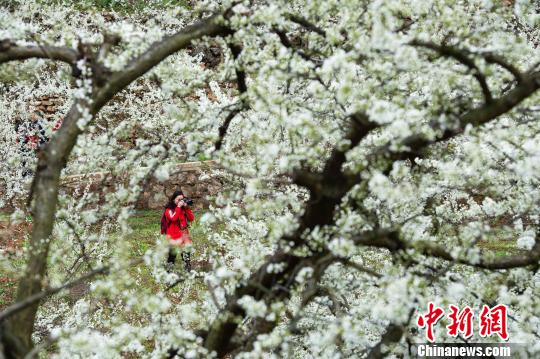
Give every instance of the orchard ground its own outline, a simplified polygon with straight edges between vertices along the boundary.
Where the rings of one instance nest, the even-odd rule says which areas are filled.
[[[10,266],[4,267],[0,266],[0,310],[12,303],[15,295],[17,283],[17,276],[22,272],[25,260],[24,253],[24,245],[32,224],[28,222],[9,227],[9,214],[0,212],[0,250],[11,254]],[[129,220],[133,230],[128,239],[132,258],[139,258],[155,244],[156,233],[160,231],[161,210],[137,210]],[[194,253],[192,257],[192,263],[195,273],[202,273],[211,269],[211,265],[205,255],[211,245],[207,233],[214,231],[222,231],[225,227],[223,223],[215,225],[209,231],[205,231],[199,221],[195,221],[192,225],[190,230],[194,244]],[[195,300],[198,296],[199,292],[207,290],[201,275],[188,289],[180,283],[168,291],[170,300],[174,303]],[[477,242],[480,249],[485,252],[491,252],[498,256],[504,256],[518,253],[522,251],[517,248],[515,240],[492,238],[493,239]],[[157,291],[162,284],[156,283],[146,265],[141,264],[128,269],[142,287],[150,292]],[[174,271],[183,276],[183,263],[179,255]],[[66,291],[59,296],[70,296],[74,293]],[[199,219],[204,212],[199,211],[195,214]],[[378,263],[370,263],[376,269]]]
[[[31,228],[31,223],[29,222],[9,227],[9,214],[0,212],[0,251],[11,253],[9,266],[0,266],[0,310],[12,303],[15,295],[18,275],[22,273],[25,261],[24,247]],[[130,255],[134,258],[141,258],[147,250],[155,245],[156,235],[160,230],[161,210],[137,210],[129,221],[133,231],[129,237]],[[208,237],[198,220],[191,224],[190,232],[194,240],[194,253],[192,257],[192,265],[195,272],[203,272],[209,270],[211,266],[207,259],[203,259],[210,245]],[[169,291],[171,302],[175,302],[197,298],[199,290],[207,290],[201,277],[196,279],[197,285],[187,288],[177,285]],[[148,268],[143,263],[128,269],[144,289],[151,291],[161,285],[155,282]],[[183,262],[178,254],[174,272],[183,275]],[[223,225],[218,224],[211,228],[218,231],[223,229]],[[198,219],[204,212],[200,211],[195,213]],[[69,296],[68,291],[64,291],[60,296]]]

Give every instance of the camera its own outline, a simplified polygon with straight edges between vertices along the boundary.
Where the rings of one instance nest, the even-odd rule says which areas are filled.
[[[182,200],[186,205],[191,206],[193,205],[193,200],[189,198],[185,197]]]

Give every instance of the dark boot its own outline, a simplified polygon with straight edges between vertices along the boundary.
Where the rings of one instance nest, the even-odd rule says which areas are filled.
[[[169,248],[168,256],[167,260],[166,267],[167,272],[171,272],[174,267],[174,266],[176,259],[176,254],[173,248]]]
[[[182,258],[184,262],[186,271],[191,271],[192,267],[191,269],[190,253],[186,252],[183,252],[182,254]]]

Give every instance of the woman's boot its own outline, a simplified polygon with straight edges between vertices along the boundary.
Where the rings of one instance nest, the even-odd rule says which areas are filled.
[[[173,270],[176,259],[176,254],[173,248],[169,248],[168,256],[166,265],[165,265],[167,272],[171,272]]]
[[[187,272],[191,271],[190,253],[188,252],[182,252],[182,258],[185,264],[185,268]]]

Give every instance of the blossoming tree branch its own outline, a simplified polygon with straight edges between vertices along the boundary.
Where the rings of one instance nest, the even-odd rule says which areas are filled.
[[[539,9],[525,1],[361,1],[291,1],[197,2],[190,8],[152,2],[139,11],[82,9],[68,3],[56,6],[23,1],[5,7],[0,23],[0,56],[2,143],[2,206],[11,207],[10,222],[31,221],[31,232],[26,242],[24,273],[17,278],[16,299],[0,312],[0,357],[13,358],[55,350],[61,357],[95,354],[114,357],[131,352],[142,356],[201,357],[208,355],[254,357],[270,353],[277,357],[378,357],[404,353],[424,336],[415,328],[416,316],[435,300],[477,308],[506,304],[510,314],[508,337],[518,342],[538,342],[540,302],[530,299],[539,295],[538,184],[540,145],[537,102],[540,85],[538,34]],[[200,276],[167,272],[161,267],[167,248],[159,233],[149,235],[156,244],[133,256],[133,209],[150,179],[168,180],[175,164],[199,158],[213,159],[232,185],[220,193],[200,220],[209,244],[199,256],[209,259],[212,269]],[[35,94],[57,94],[64,102],[58,113],[62,124],[43,123],[46,140],[34,152],[22,151],[14,121],[25,121]],[[99,172],[116,186],[104,199],[89,186],[76,196],[61,189],[64,176]],[[83,282],[91,282],[89,294],[71,305],[56,295]],[[219,49],[219,63],[210,65],[200,49]],[[138,133],[130,147],[120,145],[128,133]],[[202,283],[204,287],[191,302],[186,293]],[[13,258],[1,252],[1,263],[13,263]],[[540,349],[531,345],[531,356]]]

